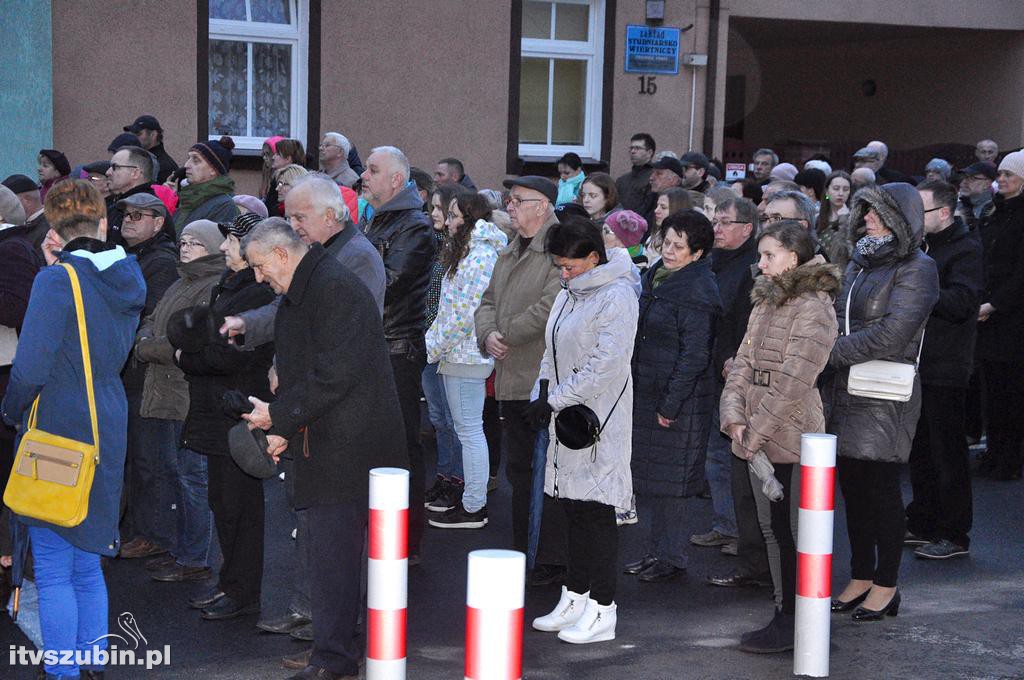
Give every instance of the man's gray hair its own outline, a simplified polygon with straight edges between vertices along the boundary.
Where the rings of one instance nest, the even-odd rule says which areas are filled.
[[[882,161],[886,160],[889,154],[889,147],[883,142],[878,140],[874,140],[867,143],[866,147],[876,150],[879,154]]]
[[[336,145],[342,150],[343,155],[347,157],[351,150],[351,144],[347,137],[346,137],[340,133],[334,132],[327,132],[322,136],[328,139]]]
[[[756,158],[759,156],[766,155],[772,157],[772,166],[778,165],[779,161],[779,157],[772,149],[768,148],[761,148],[756,150],[752,156],[752,158]]]
[[[865,167],[855,168],[851,173],[851,179],[856,179],[861,178],[866,184],[874,184],[876,181],[876,174],[872,169]]]
[[[339,187],[334,180],[325,174],[316,171],[299,179],[293,186],[291,192],[302,190],[307,192],[311,203],[316,213],[323,215],[329,210],[333,210],[336,221],[343,224],[350,219],[350,212],[342,197]]]
[[[716,204],[715,211],[716,213],[728,211],[730,209],[735,209],[736,216],[735,221],[743,224],[748,223],[752,224],[752,233],[757,233],[759,226],[759,219],[756,205],[751,200],[741,197],[728,198]]]
[[[371,154],[381,153],[390,156],[395,164],[398,166],[398,170],[401,174],[404,182],[408,182],[410,175],[410,164],[405,154],[399,148],[392,146],[379,146],[371,150]]]
[[[785,200],[789,200],[793,202],[798,214],[796,219],[800,219],[805,220],[808,227],[813,227],[816,223],[816,212],[813,203],[809,197],[799,191],[786,190],[775,193],[771,198],[769,204],[778,201]]]
[[[241,252],[248,262],[248,251],[251,246],[256,245],[265,250],[269,250],[279,247],[295,253],[301,252],[307,248],[300,237],[292,228],[288,221],[279,217],[272,217],[258,223],[241,241]]]

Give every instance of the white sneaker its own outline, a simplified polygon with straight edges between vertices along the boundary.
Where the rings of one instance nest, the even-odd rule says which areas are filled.
[[[587,603],[589,593],[578,594],[570,591],[563,584],[559,602],[552,612],[545,616],[535,618],[531,626],[536,630],[546,632],[557,632],[576,623],[584,613]]]
[[[617,619],[617,608],[615,603],[605,606],[599,605],[594,599],[588,599],[582,616],[571,626],[562,629],[558,635],[559,639],[568,643],[581,644],[612,640],[615,638],[615,631]]]

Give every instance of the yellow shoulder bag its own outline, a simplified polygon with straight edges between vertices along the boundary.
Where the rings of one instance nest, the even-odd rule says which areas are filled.
[[[73,527],[83,523],[88,513],[89,497],[96,469],[99,464],[99,434],[90,355],[82,296],[77,274],[69,264],[62,264],[69,276],[75,304],[93,438],[92,445],[37,429],[38,395],[32,406],[26,430],[22,437],[3,498],[4,502],[14,513],[64,527]]]

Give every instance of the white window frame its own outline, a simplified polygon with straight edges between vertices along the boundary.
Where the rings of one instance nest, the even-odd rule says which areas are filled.
[[[291,16],[294,20],[290,25],[260,22],[213,19],[209,19],[209,41],[220,40],[255,43],[287,44],[292,46],[291,83],[290,131],[279,131],[285,136],[302,141],[306,140],[307,128],[309,30],[309,0],[289,0]],[[265,137],[242,135],[232,135],[237,150],[261,150]],[[248,58],[247,71],[249,75],[247,85],[247,118],[251,124],[253,118],[252,73],[253,62],[252,47],[247,50]],[[220,135],[211,132],[208,139],[219,139]],[[246,8],[248,14],[250,5],[247,1]]]
[[[587,62],[586,99],[584,110],[584,139],[582,145],[534,144],[519,143],[519,155],[523,157],[559,157],[565,153],[574,152],[584,158],[599,158],[601,149],[604,50],[605,0],[556,0],[560,4],[581,4],[590,5],[588,37],[588,42],[562,40],[521,38],[521,58],[576,59]],[[550,140],[554,78],[554,63],[549,61],[548,100],[548,122],[547,127]]]

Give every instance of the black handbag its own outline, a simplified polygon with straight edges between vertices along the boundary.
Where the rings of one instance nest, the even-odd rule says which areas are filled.
[[[571,450],[581,450],[596,446],[601,434],[622,397],[629,382],[628,376],[621,391],[603,423],[592,409],[583,404],[572,405],[560,411],[555,418],[555,432],[558,443]],[[556,332],[558,324],[568,300],[565,301],[552,327],[551,344],[553,361],[556,377],[556,385],[560,382],[557,360]],[[542,391],[546,392],[546,381],[542,381]],[[546,400],[546,393],[541,397]]]

